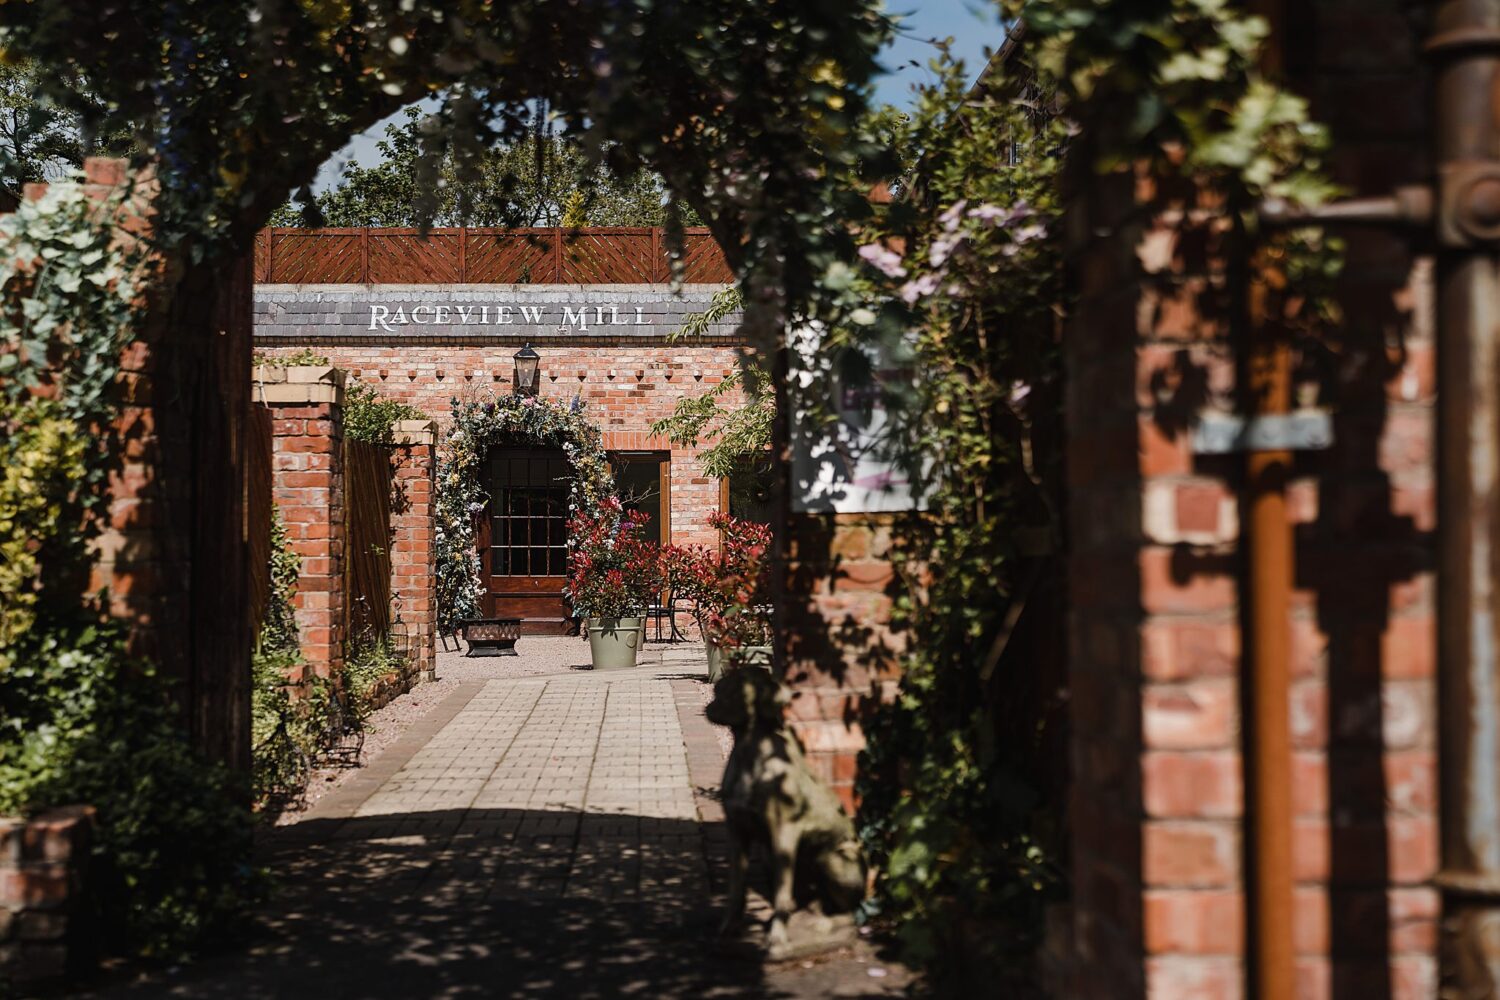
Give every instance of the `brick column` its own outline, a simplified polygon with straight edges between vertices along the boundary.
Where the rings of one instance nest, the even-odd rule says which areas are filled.
[[[436,423],[422,420],[402,420],[393,425],[396,494],[392,504],[391,589],[393,608],[397,608],[408,632],[413,662],[424,680],[435,680],[435,645],[437,606],[434,477],[435,473]]]
[[[343,668],[344,620],[343,568],[345,527],[342,460],[343,454],[342,406],[345,373],[333,367],[255,368],[253,398],[272,409],[273,465],[273,494],[291,545],[302,561],[294,607],[304,661],[314,675],[333,677]]]
[[[29,819],[0,818],[0,991],[9,983],[24,987],[56,980],[93,962],[93,936],[88,920],[86,875],[89,867],[95,818],[93,807],[73,806],[53,809]]]
[[[861,720],[868,706],[895,694],[904,639],[889,628],[895,578],[890,560],[892,516],[874,514],[794,514],[790,516],[779,628],[785,666],[784,678],[793,693],[787,717],[806,750],[810,769],[833,788],[852,815],[858,753],[866,746]]]
[[[1071,206],[1080,297],[1066,336],[1073,765],[1074,996],[1235,997],[1244,995],[1247,844],[1242,743],[1240,589],[1244,545],[1237,508],[1245,455],[1194,455],[1190,432],[1205,412],[1236,407],[1235,299],[1225,277],[1224,221],[1211,192],[1143,175],[1090,179]],[[1335,424],[1333,448],[1298,455],[1287,497],[1297,539],[1291,634],[1295,908],[1298,996],[1435,996],[1436,849],[1432,589],[1432,349],[1427,271],[1394,239],[1370,235],[1352,243],[1339,295],[1345,320],[1327,335],[1329,362],[1313,350],[1297,397],[1330,409]]]

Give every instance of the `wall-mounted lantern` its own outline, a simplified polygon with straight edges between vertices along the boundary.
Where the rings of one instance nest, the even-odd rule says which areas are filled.
[[[514,355],[515,370],[514,381],[514,392],[518,395],[536,395],[538,388],[538,374],[540,355],[528,343]]]

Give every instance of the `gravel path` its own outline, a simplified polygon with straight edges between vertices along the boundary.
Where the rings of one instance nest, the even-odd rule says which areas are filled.
[[[467,657],[460,651],[438,651],[436,681],[418,685],[378,710],[366,720],[366,733],[361,763],[366,766],[414,723],[466,682],[565,674],[589,667],[590,659],[587,641],[576,637],[526,636],[519,640],[517,657]],[[277,819],[278,826],[296,823],[309,807],[358,773],[359,768],[323,768],[313,772],[301,810],[287,810]],[[665,667],[682,665],[684,673],[702,664],[704,655],[701,643],[665,645],[646,644],[639,662],[643,665],[659,664]],[[730,739],[728,731],[715,726],[724,756],[729,753]],[[712,696],[711,686],[704,682],[701,686],[705,705]]]

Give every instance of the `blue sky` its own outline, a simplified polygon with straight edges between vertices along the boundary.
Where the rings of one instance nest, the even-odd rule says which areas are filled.
[[[937,53],[931,40],[949,37],[954,39],[953,54],[964,61],[971,79],[983,66],[986,48],[997,49],[1005,35],[999,24],[997,6],[990,0],[887,0],[888,9],[901,17],[900,33],[891,47],[881,58],[888,73],[877,82],[877,100],[907,107],[911,102],[911,86],[931,77],[926,63]],[[323,166],[314,187],[321,191],[335,181],[345,162],[352,158],[367,166],[379,161],[376,141],[383,135],[384,125],[397,116],[392,116],[358,136]]]

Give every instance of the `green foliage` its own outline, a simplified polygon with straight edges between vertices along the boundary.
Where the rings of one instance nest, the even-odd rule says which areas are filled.
[[[377,444],[389,444],[393,440],[392,428],[396,421],[409,419],[426,419],[426,415],[420,410],[408,404],[382,397],[371,385],[355,381],[345,389],[343,419],[345,436],[351,440]]]
[[[394,649],[388,635],[366,635],[353,644],[346,658],[344,672],[344,685],[356,714],[363,716],[370,697],[380,682],[388,676],[399,673],[405,668],[404,657]]]
[[[377,143],[382,159],[375,166],[346,165],[337,183],[308,203],[283,207],[271,221],[276,225],[380,226],[413,227],[428,225],[509,226],[660,226],[666,223],[666,192],[660,178],[645,169],[617,178],[604,162],[590,157],[577,139],[536,129],[525,139],[502,141],[483,149],[439,148],[438,123],[415,107],[407,108],[402,121],[386,125],[384,138]]]
[[[144,251],[116,227],[127,196],[95,201],[71,180],[61,180],[41,198],[0,219],[0,295],[0,489],[0,553],[4,554],[0,614],[0,813],[24,814],[80,802],[97,808],[96,895],[102,934],[112,947],[156,958],[175,958],[229,925],[258,888],[248,863],[250,825],[243,790],[222,767],[199,759],[187,741],[167,682],[126,651],[126,626],[108,618],[86,586],[119,440],[112,430],[120,356],[135,322]]]
[[[977,653],[995,640],[1017,581],[1016,538],[1026,526],[1049,525],[1048,470],[1034,466],[1030,444],[1033,426],[1053,421],[1057,370],[1053,317],[1063,298],[1056,181],[1065,127],[1016,100],[1017,84],[994,79],[969,90],[960,67],[943,58],[934,64],[939,82],[924,89],[906,144],[916,151],[915,184],[889,211],[885,229],[866,232],[860,283],[883,309],[904,308],[918,379],[900,410],[911,480],[926,502],[926,517],[906,524],[898,536],[897,567],[913,584],[894,609],[896,624],[909,633],[899,698],[872,719],[860,775],[862,835],[879,868],[878,908],[895,925],[906,955],[945,981],[969,976],[999,982],[1000,970],[1026,968],[1044,922],[1043,907],[1060,893],[1059,844],[1049,824],[1039,790],[1008,743],[997,739]]]
[[[124,155],[130,152],[128,136],[118,133],[101,137],[89,134],[82,115],[42,94],[42,70],[30,60],[0,62],[0,188],[15,202],[23,196],[24,184],[66,177],[67,169],[80,167],[86,155]],[[75,83],[68,88],[76,101],[89,108],[93,118],[105,111],[99,100]]]
[[[1039,71],[1054,83],[1057,95],[1085,129],[1100,156],[1099,167],[1108,170],[1144,155],[1166,172],[1215,176],[1255,197],[1279,198],[1314,206],[1336,193],[1324,170],[1322,159],[1329,143],[1326,129],[1310,120],[1306,101],[1265,79],[1258,66],[1261,47],[1270,29],[1265,21],[1224,0],[1161,0],[1132,4],[1100,4],[1085,0],[1051,0],[1023,5],[1029,46]],[[1018,14],[1023,4],[1008,3]]]
[[[775,415],[775,392],[757,355],[742,358],[741,367],[703,394],[678,400],[671,415],[654,422],[650,433],[665,436],[675,445],[692,447],[707,439],[714,443],[700,455],[706,476],[725,478],[748,460],[761,460],[770,447]],[[743,310],[743,294],[738,286],[729,286],[715,293],[707,309],[690,315],[672,339],[702,337],[714,325]],[[725,397],[737,397],[742,393],[746,398],[725,406]]]
[[[277,355],[269,355],[258,351],[253,357],[253,365],[257,367],[265,366],[274,367],[295,367],[299,366],[314,367],[326,367],[331,363],[329,358],[318,354],[309,348],[302,348],[290,353]]]
[[[7,715],[0,741],[0,814],[25,814],[56,805],[85,802],[98,810],[93,899],[109,948],[161,960],[176,959],[229,928],[262,889],[261,876],[249,866],[251,825],[242,786],[223,768],[201,760],[183,736],[169,688],[146,664],[127,655],[123,625],[100,619],[68,633],[59,629],[35,632],[16,645],[16,664],[0,685],[0,697],[9,703],[16,687],[23,685],[38,708],[23,727]]]

